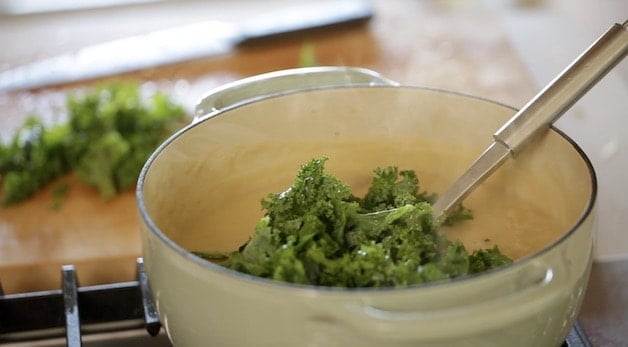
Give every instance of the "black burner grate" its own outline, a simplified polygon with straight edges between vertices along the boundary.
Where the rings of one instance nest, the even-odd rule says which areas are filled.
[[[161,326],[149,289],[142,259],[137,259],[137,280],[133,281],[93,286],[79,287],[75,269],[72,265],[62,266],[62,289],[37,292],[0,295],[0,343],[32,340],[65,336],[69,347],[77,347],[82,345],[81,334],[99,333],[144,327],[150,335],[154,336],[159,333]]]
[[[142,258],[137,258],[137,280],[133,281],[93,286],[79,287],[75,269],[73,265],[62,266],[62,289],[58,290],[3,295],[0,286],[0,343],[9,342],[30,341],[65,336],[67,347],[82,347],[82,335],[142,328],[146,329],[148,335],[156,336],[161,328],[155,305],[150,294],[148,279],[145,272]],[[585,333],[577,322],[561,347],[592,347]]]

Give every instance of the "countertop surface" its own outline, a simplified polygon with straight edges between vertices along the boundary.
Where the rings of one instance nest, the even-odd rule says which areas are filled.
[[[470,94],[520,107],[611,25],[624,22],[628,13],[628,2],[617,0],[586,1],[548,0],[524,0],[467,2],[451,0],[372,0],[373,16],[370,20],[274,38],[240,46],[228,53],[127,73],[115,77],[139,80],[144,88],[167,91],[191,111],[198,100],[210,89],[240,78],[275,70],[297,67],[305,49],[312,49],[317,65],[342,65],[366,67],[402,84],[445,89]],[[134,260],[140,252],[133,192],[104,203],[90,190],[78,188],[72,191],[61,211],[50,211],[49,204],[51,192],[47,191],[22,206],[0,209],[0,280],[5,291],[14,292],[48,289],[58,286],[59,265],[67,263],[76,263],[82,285],[133,279]],[[620,346],[628,341],[628,298],[626,293],[628,264],[628,187],[625,174],[628,169],[628,62],[623,61],[555,124],[581,145],[594,164],[599,179],[598,232],[592,278],[580,319],[595,346]],[[284,7],[288,1],[269,1],[261,5],[256,1],[137,1],[131,5],[50,13],[8,14],[19,2],[4,0],[0,5],[0,71],[51,56],[74,51],[88,45],[204,20],[245,21],[256,15]],[[96,85],[100,79],[79,82],[22,91],[0,92],[0,138],[6,140],[26,115],[35,112],[50,123],[62,119],[65,93]]]

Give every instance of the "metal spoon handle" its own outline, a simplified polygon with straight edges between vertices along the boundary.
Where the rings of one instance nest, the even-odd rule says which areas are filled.
[[[456,206],[478,185],[511,155],[515,155],[525,147],[529,142],[549,129],[552,123],[561,116],[608,72],[625,57],[628,52],[628,20],[621,25],[615,24],[611,27],[540,92],[498,130],[493,136],[494,142],[471,166],[434,204],[434,215],[438,218],[449,213]]]
[[[615,24],[540,92],[494,134],[494,139],[507,145],[510,149],[515,154],[538,133],[544,131],[578,100],[609,71],[624,58],[628,50],[628,32],[626,28],[628,20],[623,25]]]

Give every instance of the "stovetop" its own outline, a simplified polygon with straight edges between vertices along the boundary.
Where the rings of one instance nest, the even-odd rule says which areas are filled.
[[[61,268],[62,288],[57,290],[3,295],[0,286],[0,345],[14,347],[55,347],[59,346],[76,347],[135,346],[172,347],[161,327],[154,302],[150,294],[148,279],[145,272],[142,258],[137,258],[137,279],[134,281],[83,287],[79,286],[74,266],[66,265]],[[577,322],[570,332],[562,347],[592,347],[591,343]]]

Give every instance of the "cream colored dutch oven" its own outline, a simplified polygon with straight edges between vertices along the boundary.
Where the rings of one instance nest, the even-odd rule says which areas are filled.
[[[440,193],[456,179],[492,140],[491,136],[516,110],[502,104],[445,91],[400,86],[369,70],[337,67],[320,67],[281,71],[249,78],[214,90],[198,104],[196,121],[167,140],[151,157],[142,171],[137,192],[141,216],[144,260],[160,319],[175,346],[560,346],[575,320],[589,275],[593,243],[596,182],[592,165],[577,145],[555,128],[531,148],[506,164],[464,201],[475,212],[475,219],[444,231],[453,239],[461,239],[470,250],[498,245],[503,252],[517,259],[512,265],[487,273],[446,282],[406,288],[348,289],[292,285],[244,275],[218,266],[193,255],[190,250],[234,250],[249,238],[262,213],[259,203],[262,196],[288,188],[300,166],[314,157],[329,156],[327,168],[363,195],[374,168],[392,165],[416,171],[424,189]]]

